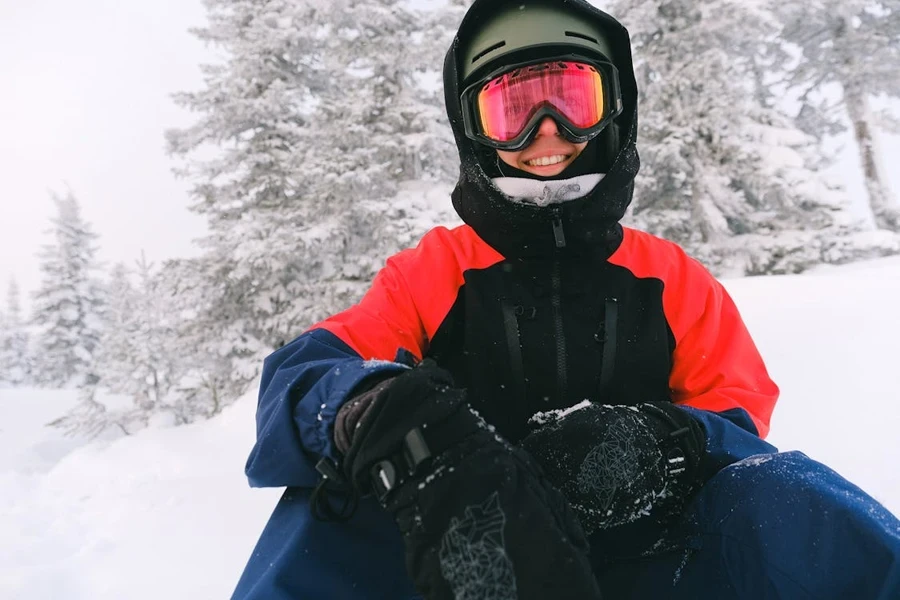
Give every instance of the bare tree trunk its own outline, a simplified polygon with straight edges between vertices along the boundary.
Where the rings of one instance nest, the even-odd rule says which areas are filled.
[[[859,150],[865,185],[869,199],[869,205],[877,228],[896,232],[900,232],[900,206],[888,187],[882,167],[875,133],[872,128],[872,122],[868,98],[863,89],[853,83],[844,85],[844,95],[848,113],[853,126],[854,134]]]
[[[153,407],[154,409],[161,404],[162,399],[161,396],[160,386],[158,378],[158,371],[154,368],[152,369],[153,381]]]
[[[731,235],[726,217],[719,204],[722,199],[721,190],[716,189],[719,183],[713,178],[706,178],[698,177],[693,184],[691,203],[691,217],[695,227],[699,229],[704,243],[717,247],[722,245]],[[699,160],[694,160],[694,169],[698,172],[703,172],[703,167]]]
[[[693,198],[692,211],[692,219],[701,232],[703,241],[708,244],[716,246],[720,245],[729,237],[728,232],[727,221],[719,208],[710,196],[703,191]]]
[[[218,414],[222,408],[219,396],[219,387],[215,378],[216,377],[210,377],[206,383],[211,395],[212,403],[212,410],[208,417],[208,419]]]

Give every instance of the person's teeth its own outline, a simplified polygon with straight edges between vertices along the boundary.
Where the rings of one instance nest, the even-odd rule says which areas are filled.
[[[553,156],[536,158],[526,162],[530,166],[549,166],[557,164],[563,162],[568,158],[564,155],[555,155]]]

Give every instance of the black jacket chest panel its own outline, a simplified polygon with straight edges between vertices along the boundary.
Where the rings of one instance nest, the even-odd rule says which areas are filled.
[[[586,399],[607,404],[633,404],[649,400],[667,399],[674,339],[663,312],[662,300],[663,282],[657,279],[638,279],[627,269],[601,261],[578,261],[531,260],[502,262],[484,270],[468,270],[454,305],[432,339],[428,354],[452,372],[458,384],[468,389],[473,406],[506,437],[514,441],[524,436],[527,419],[537,411],[569,407]]]

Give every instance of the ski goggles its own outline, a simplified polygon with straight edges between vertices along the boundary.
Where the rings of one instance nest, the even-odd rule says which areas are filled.
[[[622,112],[622,102],[617,69],[611,63],[562,60],[553,60],[506,69],[500,74],[492,74],[467,87],[461,95],[464,125],[467,137],[495,149],[520,150],[530,143],[544,117],[549,116],[555,120],[562,134],[573,143],[585,142],[593,138],[614,118]]]

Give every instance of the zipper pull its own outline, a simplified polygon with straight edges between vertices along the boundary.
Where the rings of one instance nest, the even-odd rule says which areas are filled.
[[[552,222],[553,233],[556,246],[559,249],[566,247],[566,240],[563,225],[558,210],[555,210]]]

